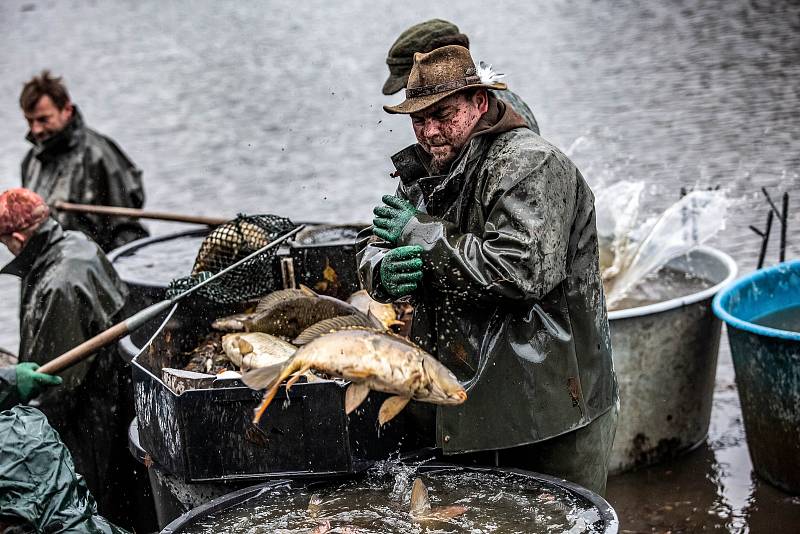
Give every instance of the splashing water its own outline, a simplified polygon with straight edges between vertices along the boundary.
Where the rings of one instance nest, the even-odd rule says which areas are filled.
[[[449,468],[418,473],[417,467],[387,462],[369,472],[366,477],[342,482],[312,483],[298,489],[282,486],[267,489],[239,504],[201,519],[181,532],[203,534],[215,532],[244,533],[268,532],[284,534],[349,532],[362,534],[379,533],[473,533],[496,532],[523,533],[603,532],[608,525],[592,503],[567,489],[541,480],[513,473]],[[419,476],[428,489],[433,507],[454,506],[465,507],[466,511],[456,517],[441,519],[413,519],[409,512],[411,480]]]
[[[722,191],[693,191],[664,211],[660,217],[639,223],[639,205],[644,183],[621,182],[608,188],[598,196],[596,204],[602,275],[609,309],[615,309],[623,299],[649,275],[657,272],[674,258],[684,255],[710,239],[725,228],[726,214],[732,202]]]

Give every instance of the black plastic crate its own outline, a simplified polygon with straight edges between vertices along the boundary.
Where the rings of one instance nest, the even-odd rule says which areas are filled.
[[[252,424],[253,411],[261,400],[262,393],[249,389],[238,380],[215,380],[211,388],[188,390],[179,395],[169,389],[161,379],[161,368],[178,367],[177,356],[195,346],[209,330],[210,319],[208,311],[178,306],[144,350],[132,361],[136,406],[141,444],[157,463],[168,471],[193,482],[223,480],[252,479],[306,475],[315,477],[353,473],[365,469],[378,460],[409,454],[432,445],[434,436],[428,405],[415,405],[378,430],[377,418],[380,405],[388,395],[372,392],[360,408],[348,417],[344,412],[345,383],[337,381],[298,383],[288,393],[282,388],[257,426]]]

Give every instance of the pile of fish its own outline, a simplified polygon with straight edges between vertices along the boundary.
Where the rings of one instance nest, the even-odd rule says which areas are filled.
[[[380,425],[390,420],[402,410],[410,400],[446,405],[461,404],[466,398],[466,393],[453,374],[434,358],[412,342],[391,332],[390,328],[401,324],[392,305],[377,303],[364,291],[355,292],[347,302],[331,297],[318,294],[306,287],[275,291],[260,300],[253,311],[220,318],[211,325],[215,330],[225,333],[219,342],[213,336],[205,342],[206,351],[199,351],[219,370],[218,357],[209,353],[220,344],[226,358],[243,373],[242,381],[254,389],[266,389],[264,400],[256,411],[254,422],[258,422],[285,380],[287,389],[303,376],[308,381],[318,380],[318,374],[350,381],[345,398],[345,408],[348,415],[365,400],[370,390],[392,394],[383,403],[379,412]]]

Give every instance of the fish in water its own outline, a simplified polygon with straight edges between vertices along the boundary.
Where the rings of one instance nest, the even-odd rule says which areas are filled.
[[[237,333],[225,335],[222,340],[222,347],[229,360],[239,367],[244,371],[283,363],[291,357],[297,350],[295,346],[281,339],[271,335],[258,332],[251,333]]]
[[[302,347],[285,363],[250,371],[243,376],[244,383],[254,389],[267,389],[263,401],[256,410],[253,423],[257,423],[275,396],[282,382],[291,376],[286,385],[287,389],[295,383],[301,374],[311,369],[351,381],[345,396],[345,411],[349,414],[363,402],[371,390],[394,394],[382,403],[379,413],[379,421],[382,426],[403,409],[410,400],[446,405],[459,405],[467,399],[466,392],[451,371],[416,345],[401,337],[366,327],[352,327],[320,336]]]
[[[366,290],[362,289],[354,293],[349,297],[347,302],[355,307],[365,314],[372,313],[383,325],[387,329],[397,325],[401,325],[404,323],[398,320],[397,314],[392,303],[381,303],[373,299]]]
[[[412,490],[409,514],[413,520],[417,522],[434,521],[438,520],[443,521],[461,515],[467,511],[467,507],[456,505],[431,507],[428,490],[420,478],[415,478],[412,486]]]
[[[299,346],[304,345],[324,334],[350,327],[364,326],[379,329],[383,329],[383,324],[370,312],[366,315],[360,313],[352,315],[339,316],[324,320],[314,324],[305,329],[292,343]]]

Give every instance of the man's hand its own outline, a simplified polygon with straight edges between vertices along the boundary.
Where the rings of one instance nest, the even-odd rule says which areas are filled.
[[[423,250],[419,245],[397,247],[387,252],[381,261],[380,272],[381,284],[392,297],[399,298],[411,294],[418,288],[423,276],[423,263],[420,256]]]
[[[26,402],[30,399],[37,396],[45,387],[60,385],[63,381],[61,377],[35,372],[39,368],[38,364],[31,362],[24,362],[16,365],[16,383],[18,395],[22,402]]]
[[[418,211],[411,203],[403,199],[390,195],[386,195],[382,197],[383,205],[374,208],[373,212],[376,217],[373,221],[373,234],[393,244],[396,244],[404,228],[410,220]]]

